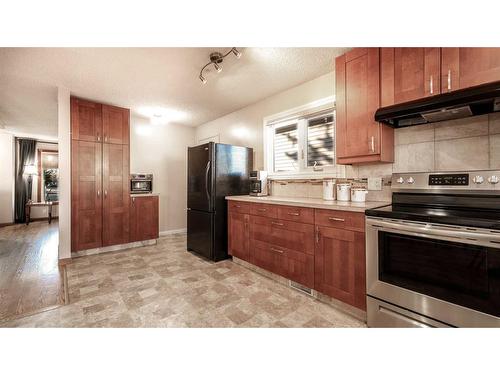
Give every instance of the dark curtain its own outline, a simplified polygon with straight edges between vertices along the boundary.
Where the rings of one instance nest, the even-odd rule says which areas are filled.
[[[19,223],[25,222],[25,207],[27,200],[27,176],[24,176],[24,171],[25,165],[34,165],[35,161],[36,144],[36,140],[32,139],[18,139],[18,156],[16,166],[15,196],[15,221]]]

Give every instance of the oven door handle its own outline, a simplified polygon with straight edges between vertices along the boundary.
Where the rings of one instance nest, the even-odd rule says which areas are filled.
[[[405,232],[410,234],[413,233],[418,233],[443,237],[453,238],[461,240],[466,239],[471,239],[481,241],[492,242],[500,245],[500,235],[469,231],[460,229],[458,230],[437,228],[431,224],[423,224],[425,225],[416,224],[380,222],[375,220],[368,220],[366,223],[376,228],[387,228]]]

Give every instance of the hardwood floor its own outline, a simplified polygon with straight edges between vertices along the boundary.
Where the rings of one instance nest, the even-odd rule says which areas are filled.
[[[62,274],[58,265],[58,222],[54,221],[50,224],[43,222],[34,222],[29,225],[19,224],[0,228],[0,321],[9,320],[15,317],[28,315],[35,312],[47,310],[64,302],[63,282]]]

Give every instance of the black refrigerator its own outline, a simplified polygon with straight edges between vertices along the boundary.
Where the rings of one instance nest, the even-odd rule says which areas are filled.
[[[187,238],[187,249],[213,261],[218,261],[228,258],[227,245],[227,205],[226,196],[249,194],[249,174],[253,166],[253,149],[244,147],[211,142],[198,146],[188,148],[188,165]]]

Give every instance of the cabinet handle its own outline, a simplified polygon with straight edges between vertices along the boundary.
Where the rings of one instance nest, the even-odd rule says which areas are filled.
[[[106,134],[104,137],[104,141],[107,142],[108,138]]]
[[[340,222],[345,222],[345,219],[344,218],[330,217],[329,216],[328,220]]]
[[[104,190],[104,197],[107,198],[107,190]]]
[[[282,254],[285,252],[282,250],[280,250],[276,248],[272,247],[270,247],[270,251],[271,250],[278,253]]]
[[[135,204],[135,197],[133,197],[132,200],[133,204]]]
[[[375,151],[374,136],[371,136],[370,141],[370,149],[373,154]]]
[[[259,208],[258,211],[263,212],[267,211],[267,209],[263,208]]]
[[[100,140],[100,136],[101,135],[97,134],[97,139],[98,143]]]
[[[238,208],[241,208],[241,205],[237,205],[234,207]]]
[[[100,197],[100,190],[97,190],[97,197]]]
[[[319,227],[316,227],[316,243],[319,243],[320,239],[320,231]]]
[[[430,93],[432,96],[433,92],[433,77],[431,74],[430,79]]]
[[[448,91],[451,91],[451,71],[449,68],[448,72],[447,81],[447,85]]]
[[[283,223],[275,222],[271,222],[272,225],[284,226],[284,224]]]
[[[300,216],[300,213],[293,212],[289,212],[288,215],[293,216]]]

